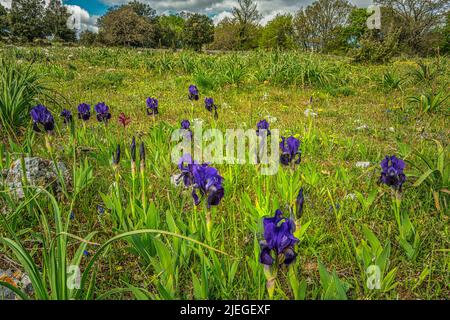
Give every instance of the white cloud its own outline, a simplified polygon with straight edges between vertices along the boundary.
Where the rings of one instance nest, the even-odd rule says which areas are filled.
[[[68,22],[68,26],[73,25],[77,30],[82,31],[88,30],[94,32],[98,32],[98,27],[96,26],[96,22],[99,16],[92,16],[84,9],[79,6],[75,5],[66,5],[69,11],[72,15]],[[0,4],[7,8],[11,8],[12,0],[0,0]],[[50,0],[46,0],[46,3],[49,3]]]
[[[69,12],[73,15],[69,19],[69,27],[72,26],[81,32],[86,30],[94,32],[98,32],[98,28],[96,24],[98,16],[92,16],[84,9],[79,6],[75,5],[66,5]]]
[[[0,0],[0,5],[1,5],[9,9],[11,8],[11,4],[12,0]]]
[[[224,19],[228,17],[229,18],[231,18],[233,16],[231,12],[229,11],[223,11],[217,14],[213,17],[213,23],[216,25],[222,21]]]

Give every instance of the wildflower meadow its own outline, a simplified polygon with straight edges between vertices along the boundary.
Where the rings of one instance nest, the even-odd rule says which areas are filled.
[[[0,55],[0,298],[50,300],[133,299],[148,300],[289,300],[448,299],[450,292],[450,227],[449,106],[449,58],[397,58],[386,64],[357,64],[344,57],[294,51],[264,51],[199,53],[188,51],[53,46],[48,48],[4,46]]]

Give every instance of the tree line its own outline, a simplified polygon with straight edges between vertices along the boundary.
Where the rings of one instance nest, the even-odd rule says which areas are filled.
[[[449,0],[374,0],[381,9],[381,29],[369,29],[366,22],[372,15],[364,8],[358,8],[346,0],[318,0],[292,14],[279,14],[264,26],[260,25],[261,15],[254,0],[238,0],[237,6],[233,8],[231,17],[223,19],[215,26],[211,18],[203,14],[183,12],[171,15],[157,15],[156,11],[149,5],[135,0],[126,4],[112,7],[97,21],[99,33],[69,29],[66,22],[71,15],[59,0],[51,0],[48,6],[41,0],[14,0],[10,11],[0,5],[0,35],[4,40],[13,39],[17,41],[34,41],[38,39],[48,39],[72,42],[77,41],[84,45],[128,46],[154,48],[191,48],[198,51],[204,48],[215,50],[249,50],[258,48],[271,49],[301,49],[311,51],[340,54],[353,52],[359,60],[384,60],[397,53],[405,53],[425,55],[450,52],[450,21]]]

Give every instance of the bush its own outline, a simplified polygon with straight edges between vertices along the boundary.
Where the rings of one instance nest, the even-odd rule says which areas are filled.
[[[389,31],[384,39],[378,34],[371,32],[366,34],[360,41],[360,46],[352,51],[353,58],[355,62],[385,63],[389,61],[393,57],[397,51],[398,44],[399,32],[397,31]]]
[[[29,113],[32,107],[37,104],[39,95],[45,94],[48,90],[42,81],[42,76],[38,74],[32,69],[31,65],[19,65],[15,60],[0,58],[0,124],[2,131],[10,134],[16,137],[17,129],[22,126],[29,120]]]

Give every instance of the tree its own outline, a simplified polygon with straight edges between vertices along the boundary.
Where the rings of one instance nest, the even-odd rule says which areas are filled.
[[[377,0],[374,2],[384,7],[394,9],[396,24],[401,26],[400,41],[406,44],[415,53],[419,53],[426,49],[426,40],[435,29],[445,21],[445,16],[450,8],[450,0]],[[383,22],[383,15],[382,17],[382,24]]]
[[[198,14],[194,14],[186,21],[183,35],[184,41],[187,46],[197,51],[201,51],[203,45],[213,42],[214,38],[214,27],[213,22],[210,18],[205,15]]]
[[[159,35],[160,41],[162,46],[166,47],[177,48],[181,48],[183,41],[183,32],[185,24],[185,20],[181,17],[177,15],[163,15],[158,18],[158,23]]]
[[[238,39],[240,45],[240,49],[247,49],[251,48],[256,47],[257,43],[258,29],[258,23],[261,17],[260,13],[257,9],[257,5],[255,1],[251,0],[238,0],[238,7],[234,7],[232,13],[234,18],[239,26]]]
[[[450,11],[447,13],[446,24],[442,31],[441,32],[442,37],[441,40],[441,52],[445,54],[450,54]]]
[[[155,21],[157,17],[156,12],[150,5],[143,3],[140,2],[136,0],[132,0],[134,1],[128,3],[128,4],[123,5],[129,7],[138,15],[142,17],[144,17],[152,21]]]
[[[8,12],[5,7],[3,7],[0,3],[0,36],[5,36],[7,33],[8,28],[9,30],[8,13]]]
[[[97,34],[91,31],[87,30],[86,30],[82,32],[81,32],[79,40],[80,44],[86,46],[90,46],[94,45],[97,41]]]
[[[63,4],[60,0],[51,0],[46,8],[44,18],[44,25],[47,35],[59,38],[65,41],[75,41],[76,38],[75,31],[68,28],[67,23],[68,20],[71,15]]]
[[[284,15],[278,15],[267,24],[262,31],[260,42],[260,46],[264,48],[291,49],[295,46],[293,37],[294,33],[292,19],[292,17],[289,13]]]
[[[13,0],[10,14],[11,30],[14,36],[31,41],[37,38],[43,38],[45,35],[45,28],[41,28],[44,24],[45,4],[43,0]]]
[[[327,51],[331,51],[334,53],[347,53],[350,49],[354,49],[360,47],[361,43],[361,39],[370,31],[367,25],[367,21],[371,14],[368,13],[366,8],[353,8],[349,16],[348,20],[347,25],[335,28],[335,34],[334,39],[330,41],[327,45]]]
[[[294,25],[297,41],[306,49],[316,49],[326,51],[328,45],[334,41],[340,29],[347,24],[348,19],[351,12],[354,7],[346,0],[318,0],[305,8],[301,8],[297,13],[294,19]]]
[[[239,26],[235,19],[231,19],[227,17],[217,23],[219,24],[215,27],[214,34],[214,41],[209,47],[210,49],[217,50],[237,50],[239,47],[239,38],[238,40],[239,32]]]
[[[131,6],[123,5],[123,6],[111,8],[105,15],[100,18],[98,22],[100,40],[109,45],[136,46],[150,46],[154,45],[154,41],[153,37],[155,28],[148,17],[138,15]]]

